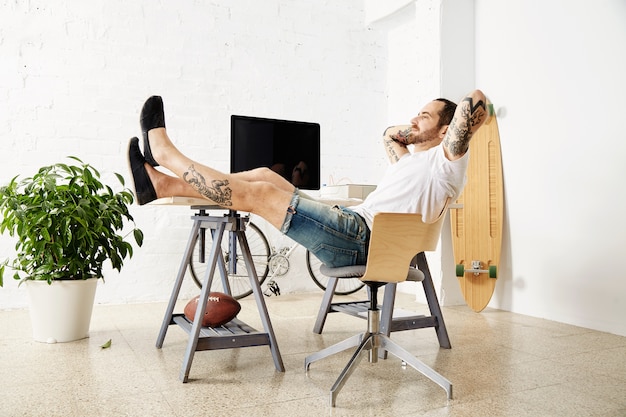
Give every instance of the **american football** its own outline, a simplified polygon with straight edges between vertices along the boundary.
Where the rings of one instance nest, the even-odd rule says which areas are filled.
[[[202,327],[215,327],[220,326],[230,321],[235,318],[241,309],[241,306],[237,300],[226,294],[218,292],[211,292],[209,295],[205,312],[202,322]],[[197,308],[199,297],[198,295],[188,302],[184,309],[184,315],[189,321],[193,322]]]

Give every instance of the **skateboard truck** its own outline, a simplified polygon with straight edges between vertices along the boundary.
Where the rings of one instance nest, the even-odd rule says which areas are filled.
[[[482,273],[488,273],[490,278],[497,278],[497,268],[495,265],[491,265],[486,269],[482,269],[482,262],[478,260],[472,260],[471,263],[471,269],[465,269],[464,264],[456,264],[456,277],[462,277],[468,272],[473,273],[476,277]]]

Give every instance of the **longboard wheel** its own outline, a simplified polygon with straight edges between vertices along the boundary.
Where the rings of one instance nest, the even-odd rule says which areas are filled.
[[[489,277],[494,279],[497,278],[497,266],[493,265],[492,265],[490,266],[489,267]]]
[[[456,276],[459,277],[463,277],[465,274],[465,269],[463,264],[457,264],[456,267]]]

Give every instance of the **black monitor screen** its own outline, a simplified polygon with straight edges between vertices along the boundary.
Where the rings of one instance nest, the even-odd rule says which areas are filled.
[[[235,173],[261,167],[267,167],[278,173],[294,185],[301,189],[316,190],[320,188],[320,126],[316,123],[301,122],[232,115],[231,120],[231,172]]]

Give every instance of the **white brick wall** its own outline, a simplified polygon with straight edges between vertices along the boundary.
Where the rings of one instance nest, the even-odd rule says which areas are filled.
[[[94,165],[110,178],[113,171],[127,175],[125,152],[128,138],[139,134],[138,116],[143,100],[154,93],[165,97],[168,128],[178,147],[195,158],[226,171],[229,165],[229,118],[232,113],[320,122],[322,129],[322,183],[341,180],[364,183],[376,181],[385,162],[378,146],[380,132],[387,124],[386,82],[387,50],[383,32],[364,26],[363,0],[326,1],[308,0],[231,1],[137,1],[103,0],[14,1],[0,0],[0,179],[3,183],[16,174],[29,175],[39,166],[61,160],[65,155],[76,155]],[[150,208],[134,206],[132,212],[146,236],[145,244],[127,263],[121,274],[109,272],[98,291],[98,303],[164,300],[168,297],[191,222],[187,208]],[[7,278],[0,292],[0,309],[26,305],[25,291]],[[296,281],[308,285],[302,257],[296,254],[295,274],[285,278],[284,288],[298,288]],[[12,251],[13,241],[6,235],[0,238],[0,258],[4,259]],[[184,292],[191,295],[196,289],[187,285]]]

